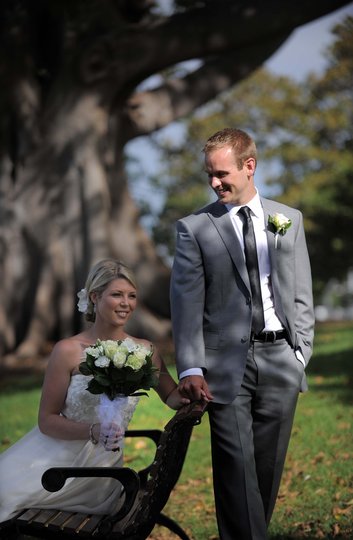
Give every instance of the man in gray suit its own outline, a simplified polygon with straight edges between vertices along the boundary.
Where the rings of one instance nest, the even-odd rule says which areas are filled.
[[[311,273],[301,213],[293,208],[260,197],[255,187],[254,176],[257,160],[255,142],[242,130],[227,128],[209,137],[204,149],[208,181],[219,200],[177,222],[177,243],[171,282],[171,307],[177,366],[182,394],[190,398],[207,400],[210,423],[214,489],[218,526],[221,540],[265,540],[280,483],[299,391],[306,389],[305,368],[311,356],[314,324]]]

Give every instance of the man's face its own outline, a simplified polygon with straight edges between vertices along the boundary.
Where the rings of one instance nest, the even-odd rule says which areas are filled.
[[[255,169],[255,161],[252,157],[245,161],[239,170],[231,147],[225,145],[225,147],[213,150],[205,155],[205,166],[210,186],[216,194],[220,203],[225,204],[243,205],[248,203],[252,199],[256,193],[253,177]]]

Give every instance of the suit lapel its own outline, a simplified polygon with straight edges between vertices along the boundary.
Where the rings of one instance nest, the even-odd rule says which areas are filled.
[[[208,215],[216,228],[231,257],[238,272],[244,284],[250,294],[250,286],[248,274],[245,263],[243,251],[237,237],[230,217],[226,207],[218,203],[214,203],[212,210]]]

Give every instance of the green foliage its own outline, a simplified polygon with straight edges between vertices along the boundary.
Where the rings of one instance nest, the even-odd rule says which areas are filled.
[[[174,250],[174,221],[182,216],[197,209],[208,202],[210,194],[206,178],[202,176],[203,164],[202,147],[208,137],[214,132],[227,126],[238,126],[254,136],[259,150],[259,166],[269,190],[278,200],[300,209],[304,214],[308,245],[312,264],[315,295],[319,295],[325,284],[331,277],[344,278],[353,262],[353,163],[353,17],[348,18],[334,29],[335,41],[328,51],[329,65],[322,77],[309,76],[304,82],[298,83],[286,77],[277,77],[261,69],[210,104],[199,110],[185,125],[185,140],[176,148],[169,143],[162,146],[165,169],[159,180],[159,187],[166,192],[166,204],[159,216],[159,223],[154,232],[155,241],[167,245],[171,256]]]

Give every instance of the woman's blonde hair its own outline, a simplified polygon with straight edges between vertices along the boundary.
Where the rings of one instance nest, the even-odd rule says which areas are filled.
[[[120,261],[108,258],[98,262],[93,266],[88,275],[85,286],[88,298],[88,306],[85,315],[86,320],[93,322],[95,321],[95,316],[94,305],[91,299],[91,293],[95,292],[100,296],[106,288],[110,282],[116,279],[126,279],[135,289],[137,288],[134,275],[130,268]]]

